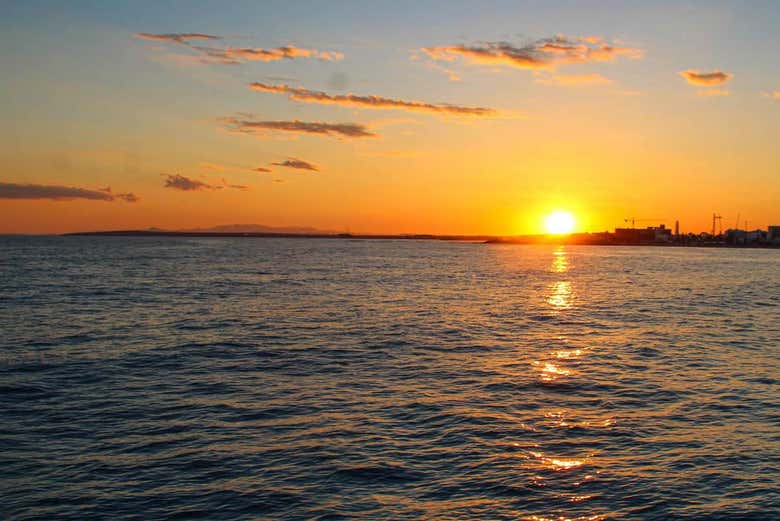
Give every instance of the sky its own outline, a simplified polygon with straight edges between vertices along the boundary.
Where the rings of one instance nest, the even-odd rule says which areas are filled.
[[[610,231],[634,217],[637,226],[679,223],[685,233],[710,230],[713,212],[723,217],[723,228],[780,224],[780,60],[780,3],[773,0],[744,2],[517,1],[507,2],[213,2],[209,1],[47,2],[4,2],[0,33],[0,233],[39,233],[148,228],[182,229],[239,223],[275,226],[308,226],[330,231],[360,233],[514,234],[541,233],[545,217],[558,210],[574,214],[577,231]]]

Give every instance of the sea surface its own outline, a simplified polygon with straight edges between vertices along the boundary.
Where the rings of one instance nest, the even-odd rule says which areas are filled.
[[[780,519],[780,251],[645,247],[527,246],[444,242],[218,238],[0,237],[0,519],[5,519],[418,520]]]

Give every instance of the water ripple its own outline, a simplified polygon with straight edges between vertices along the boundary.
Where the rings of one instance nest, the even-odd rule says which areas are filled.
[[[780,519],[780,362],[780,252],[650,248],[528,247],[428,242],[232,239],[18,238],[0,239],[0,323],[3,363],[0,367],[2,477],[0,517],[11,519],[525,519],[539,521],[630,519]]]

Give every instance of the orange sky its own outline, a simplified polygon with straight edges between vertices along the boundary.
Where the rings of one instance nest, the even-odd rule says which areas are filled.
[[[0,131],[0,233],[55,233],[85,230],[206,227],[236,223],[317,227],[323,230],[386,233],[518,234],[543,232],[544,217],[557,209],[574,213],[578,231],[609,231],[634,216],[639,226],[680,221],[682,231],[709,231],[713,211],[723,216],[723,228],[734,227],[738,216],[752,228],[780,223],[780,156],[775,141],[780,125],[780,69],[773,54],[778,45],[755,45],[756,33],[777,41],[776,32],[763,32],[780,14],[770,3],[744,13],[737,5],[699,3],[690,22],[680,17],[680,8],[622,7],[609,16],[569,12],[578,7],[533,4],[535,11],[510,4],[479,15],[454,3],[443,13],[428,9],[381,18],[356,8],[348,14],[305,11],[265,15],[256,5],[242,5],[233,13],[210,17],[184,8],[172,14],[125,6],[125,12],[61,10],[48,19],[34,16],[23,5],[14,8],[2,27],[4,68],[8,86],[0,96],[0,112],[7,124]],[[63,34],[49,30],[53,18],[73,25]]]

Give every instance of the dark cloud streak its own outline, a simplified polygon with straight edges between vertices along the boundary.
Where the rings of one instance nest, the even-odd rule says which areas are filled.
[[[218,120],[226,125],[227,129],[233,132],[243,133],[253,135],[261,135],[266,131],[272,131],[333,136],[347,138],[356,138],[375,137],[376,135],[368,130],[364,125],[353,123],[341,123],[309,122],[297,120],[257,121],[247,120],[231,117]]]
[[[366,96],[360,96],[352,94],[340,95],[331,95],[324,92],[292,87],[285,85],[271,85],[258,82],[251,83],[249,87],[256,91],[287,94],[289,99],[309,103],[332,104],[380,109],[400,109],[410,111],[419,111],[444,114],[475,116],[491,116],[496,114],[495,109],[480,107],[472,107],[444,104],[435,104],[416,101],[401,100],[372,95]]]
[[[132,203],[140,200],[135,194],[129,193],[112,194],[110,188],[96,190],[74,187],[55,185],[21,184],[0,182],[0,199],[46,199],[58,201],[81,199],[111,202],[118,200]]]
[[[164,187],[184,191],[213,190],[219,188],[207,183],[178,174],[166,174],[167,177],[165,181]]]
[[[230,184],[223,178],[220,184],[210,184],[204,181],[177,174],[164,174],[166,177],[164,188],[186,191],[219,190],[226,188],[230,188],[245,191],[249,190],[249,187],[244,185]]]
[[[574,37],[557,36],[536,40],[520,47],[507,42],[487,42],[475,45],[464,45],[429,47],[421,49],[432,59],[452,62],[461,58],[476,64],[491,65],[506,65],[512,67],[526,69],[549,69],[564,64],[612,61],[620,57],[639,59],[644,55],[641,49],[607,43],[596,37]]]
[[[729,81],[733,78],[733,74],[727,73],[717,70],[710,72],[701,72],[694,70],[686,70],[679,73],[689,84],[700,86],[705,86],[722,85]]]
[[[173,33],[161,34],[139,33],[135,33],[134,36],[143,39],[155,41],[167,41],[187,45],[189,45],[189,40],[220,40],[221,36],[217,36],[200,33]]]
[[[323,51],[315,49],[296,47],[291,45],[268,49],[258,48],[232,47],[220,48],[197,45],[192,41],[208,41],[221,40],[223,37],[201,33],[167,33],[163,34],[135,33],[135,37],[147,40],[172,43],[184,46],[201,55],[201,62],[206,63],[238,64],[250,61],[257,61],[268,62],[286,59],[309,58],[314,58],[324,61],[336,61],[345,58],[342,53],[334,51]]]
[[[287,158],[289,159],[280,162],[272,163],[271,164],[276,166],[313,171],[319,171],[319,168],[315,165],[306,161],[295,158]]]

